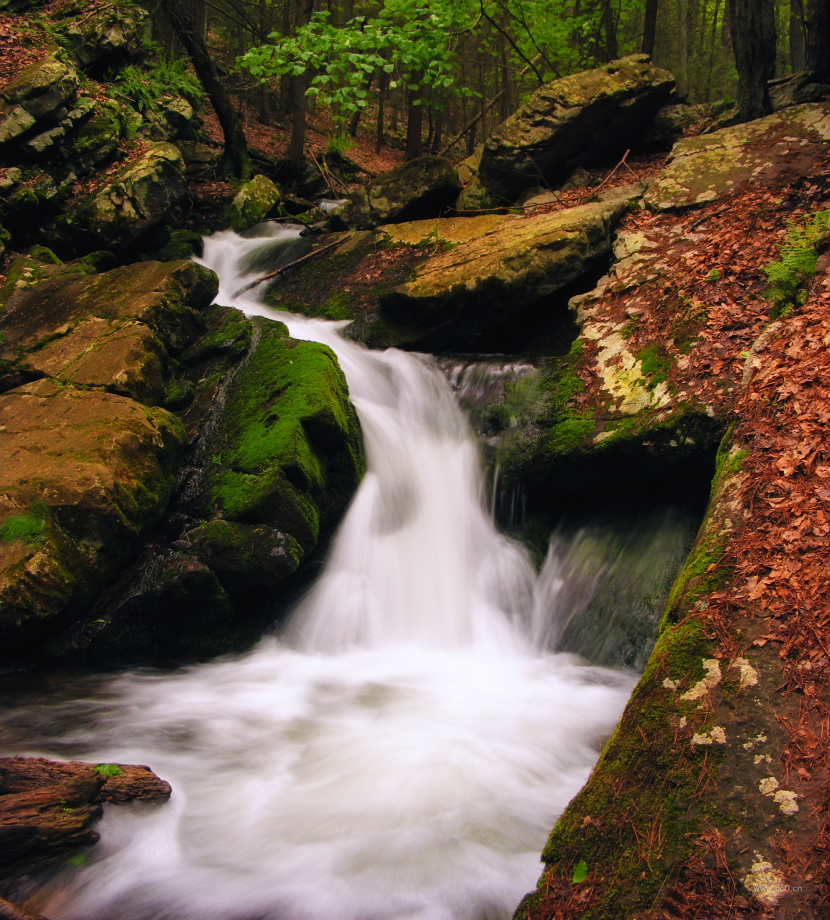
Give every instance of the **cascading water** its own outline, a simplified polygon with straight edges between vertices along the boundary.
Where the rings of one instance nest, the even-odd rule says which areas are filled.
[[[227,231],[206,239],[203,261],[221,276],[219,302],[284,319],[294,336],[326,342],[340,358],[363,428],[369,469],[332,546],[323,574],[295,611],[283,636],[266,638],[249,654],[168,673],[140,672],[62,686],[60,700],[20,700],[1,717],[5,749],[103,762],[147,763],[175,789],[168,805],[109,808],[100,825],[101,839],[84,866],[65,869],[43,885],[30,903],[55,920],[214,918],[218,920],[353,918],[507,918],[539,874],[539,852],[556,817],[583,783],[621,712],[634,680],[632,673],[587,666],[581,659],[547,650],[551,633],[538,625],[545,596],[524,551],[497,532],[483,506],[475,440],[440,369],[430,359],[397,351],[370,352],[339,337],[337,325],[274,313],[260,303],[255,292],[233,298],[275,247],[297,239],[296,230],[271,226],[248,240]]]

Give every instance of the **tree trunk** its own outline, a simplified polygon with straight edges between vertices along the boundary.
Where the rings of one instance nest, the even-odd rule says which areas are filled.
[[[775,10],[773,0],[728,0],[727,6],[730,16],[730,27],[733,49],[739,81],[738,88],[738,103],[741,117],[745,122],[772,113],[767,82],[775,77],[776,36],[775,31]]]
[[[445,109],[441,109],[436,113],[435,120],[434,134],[430,148],[430,152],[437,155],[441,148],[442,138],[444,126]]]
[[[226,88],[220,78],[203,40],[191,21],[176,10],[173,0],[164,0],[163,6],[173,29],[193,64],[196,73],[215,110],[225,138],[225,147],[219,170],[222,175],[233,175],[243,179],[249,178],[252,173],[252,166],[245,136],[235,107]]]
[[[385,72],[381,71],[379,78],[379,93],[377,123],[376,146],[376,152],[380,153],[384,145],[384,122],[385,118],[384,105],[386,92],[387,78]]]
[[[830,83],[830,4],[825,0],[807,0],[805,12],[806,34],[806,58],[807,68],[815,72],[820,82]]]
[[[308,79],[306,75],[292,77],[291,100],[290,107],[292,126],[291,136],[287,154],[288,160],[297,165],[302,165],[304,161],[304,150],[306,131],[306,114],[307,104],[306,91],[308,87]],[[313,9],[314,0],[297,0],[296,9],[295,29],[299,29],[310,21]]]
[[[617,22],[613,14],[612,3],[608,0],[605,7],[602,24],[605,38],[605,60],[610,62],[619,58],[619,53],[617,35]]]
[[[658,12],[658,4],[659,0],[646,0],[644,26],[642,40],[641,51],[651,57],[654,53],[656,38],[656,28]]]
[[[807,70],[806,44],[805,31],[804,12],[802,0],[790,0],[789,7],[789,43],[791,71],[795,73]]]
[[[410,161],[423,155],[422,131],[423,127],[423,104],[416,104],[410,91],[405,154],[405,161]]]

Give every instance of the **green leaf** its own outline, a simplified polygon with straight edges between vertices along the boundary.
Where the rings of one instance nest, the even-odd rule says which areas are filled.
[[[588,872],[587,863],[583,860],[576,865],[573,872],[572,881],[574,884],[578,884],[582,882],[587,878]]]
[[[65,865],[70,866],[80,866],[85,864],[88,858],[83,854],[77,854],[65,860]]]
[[[116,764],[99,764],[94,767],[95,772],[96,772],[103,776],[112,777],[122,774],[123,770]]]

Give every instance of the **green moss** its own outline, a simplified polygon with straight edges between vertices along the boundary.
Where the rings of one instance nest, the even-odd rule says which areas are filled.
[[[316,343],[291,340],[284,324],[258,320],[260,343],[234,379],[217,434],[207,481],[210,511],[221,510],[226,517],[247,523],[266,521],[292,535],[307,553],[314,546],[332,508],[341,508],[351,495],[364,468],[359,428],[341,370],[331,349]]]
[[[13,516],[0,525],[0,542],[5,543],[21,541],[31,545],[39,545],[43,543],[47,524],[44,512],[33,508],[29,514]]]
[[[642,371],[647,379],[647,389],[653,389],[668,379],[673,363],[672,357],[666,354],[664,350],[656,346],[647,346],[636,355],[641,363]]]

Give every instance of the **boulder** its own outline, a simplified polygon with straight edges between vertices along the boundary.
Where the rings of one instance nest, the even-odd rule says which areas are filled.
[[[64,41],[70,49],[77,64],[85,70],[95,65],[101,70],[122,64],[144,53],[144,43],[152,36],[152,26],[149,13],[138,5],[108,4],[102,8],[69,23],[61,29]]]
[[[0,136],[8,140],[15,136],[14,131],[6,128],[7,119],[11,119],[21,124],[25,123],[25,116],[30,116],[33,124],[57,113],[75,94],[78,84],[78,77],[74,68],[62,60],[59,52],[53,52],[25,69],[9,84],[0,91],[3,112],[0,116]]]
[[[181,152],[185,162],[187,178],[196,178],[214,172],[220,162],[222,154],[221,150],[202,143],[185,140],[181,140],[176,142]]]
[[[611,230],[628,209],[630,199],[640,195],[639,189],[621,189],[609,194],[607,200],[536,216],[491,215],[420,222],[386,227],[385,232],[390,242],[415,245],[425,240],[446,250],[416,265],[411,279],[385,295],[381,301],[384,315],[398,326],[400,345],[422,349],[442,349],[469,344],[485,331],[501,323],[578,278],[611,252]]]
[[[116,251],[123,251],[150,229],[162,221],[186,192],[185,167],[181,153],[173,144],[155,143],[149,146],[142,156],[79,208],[72,223],[90,235],[96,242]]]
[[[248,229],[265,218],[270,211],[280,202],[280,192],[271,180],[260,174],[243,185],[225,211],[223,222],[238,233]]]
[[[137,549],[142,533],[160,519],[175,486],[175,472],[182,456],[184,430],[176,418],[164,410],[148,408],[127,397],[66,385],[44,378],[0,395],[0,554],[0,633],[9,650],[23,635],[35,632],[51,619],[81,608]]]
[[[526,103],[491,134],[484,146],[478,176],[483,187],[502,203],[515,201],[526,188],[538,185],[541,179],[549,185],[559,184],[576,165],[589,166],[622,154],[649,124],[660,109],[669,102],[675,83],[673,75],[651,65],[646,55],[632,55],[599,68],[552,81],[536,91]]]
[[[252,526],[264,525],[291,538],[285,543],[287,555],[298,562],[309,555],[341,516],[363,473],[363,457],[359,421],[349,400],[347,385],[333,353],[324,345],[290,339],[283,324],[256,318],[257,344],[230,383],[225,395],[225,406],[205,449],[206,465],[198,493],[187,505],[192,516],[209,520],[217,517]],[[223,531],[224,554],[231,559],[227,544],[246,534],[244,529]],[[262,543],[261,555],[267,556],[277,539],[264,531],[256,536]],[[231,572],[236,563],[228,561],[219,565]]]
[[[807,71],[803,71],[769,82],[769,88],[770,100],[775,111],[797,105],[817,102],[830,93],[830,85],[824,84],[819,81],[814,73]]]
[[[792,107],[755,121],[726,128],[707,135],[681,140],[674,147],[667,166],[646,192],[644,201],[654,211],[676,210],[702,205],[729,195],[748,182],[768,183],[785,173],[804,175],[817,160],[825,155],[830,135],[830,103]]]
[[[453,205],[461,189],[457,173],[449,161],[437,156],[424,156],[411,161],[398,168],[375,178],[351,197],[350,202],[344,209],[344,217],[348,224],[359,229],[366,229],[384,224],[438,217],[444,209]]]

